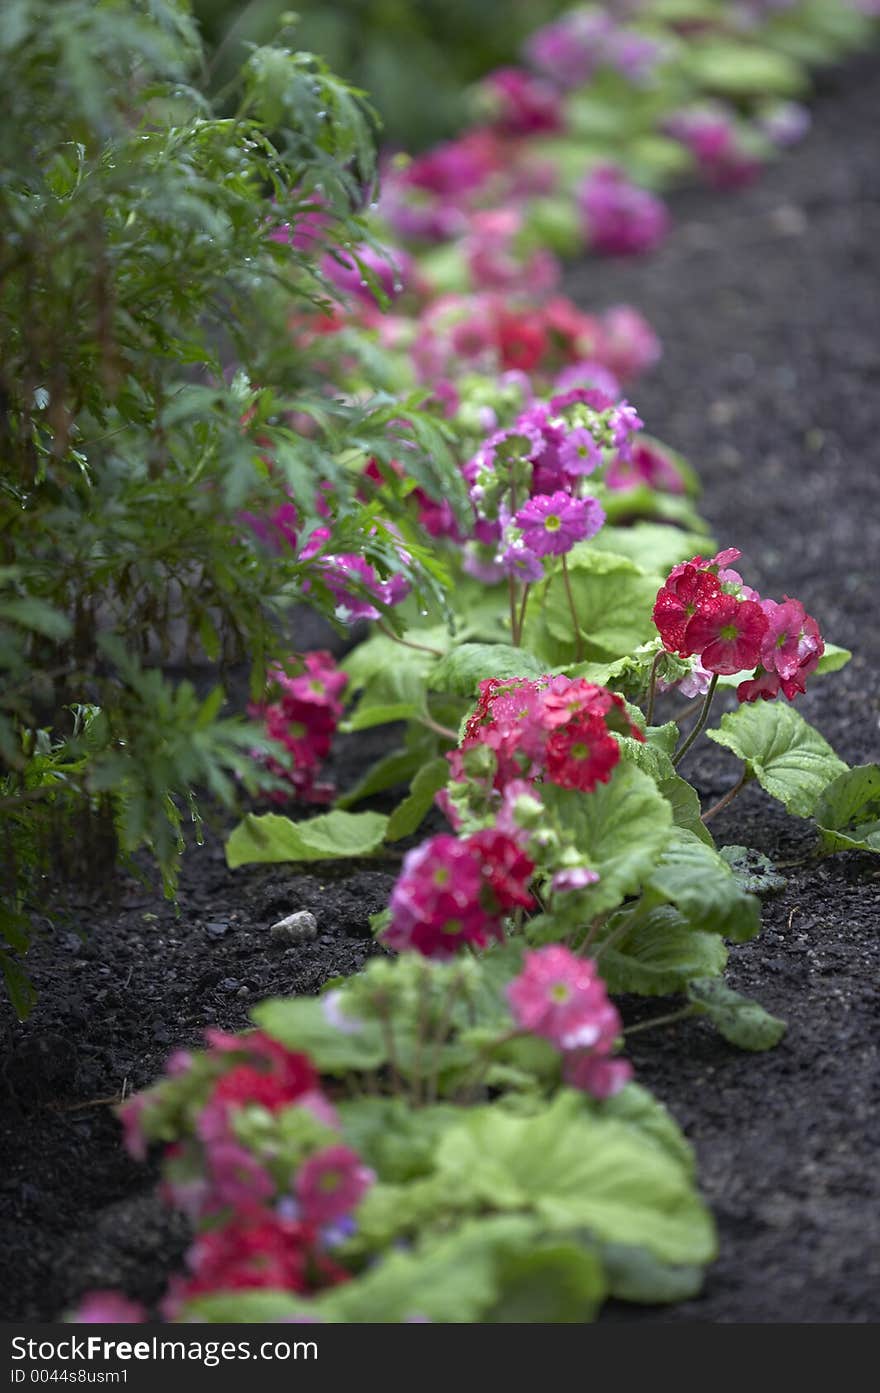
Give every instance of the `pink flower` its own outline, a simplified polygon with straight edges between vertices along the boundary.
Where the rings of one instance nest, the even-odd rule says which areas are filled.
[[[597,872],[587,867],[569,867],[555,873],[551,880],[551,890],[555,893],[565,893],[582,889],[598,882],[600,878]]]
[[[306,1223],[317,1225],[328,1224],[350,1214],[358,1205],[375,1180],[375,1173],[364,1165],[356,1152],[343,1145],[337,1145],[313,1154],[300,1167],[295,1180],[295,1193]]]
[[[525,545],[538,556],[565,554],[578,542],[593,536],[599,531],[605,520],[604,510],[595,498],[576,499],[560,490],[552,495],[541,495],[532,499],[516,513],[515,522],[521,531]]]
[[[142,1122],[143,1114],[149,1107],[150,1100],[146,1093],[139,1093],[132,1096],[120,1105],[116,1112],[123,1129],[123,1144],[128,1153],[134,1160],[142,1162],[146,1160],[148,1145],[148,1139],[144,1131]]]
[[[404,282],[414,278],[414,268],[411,259],[400,249],[377,251],[363,243],[355,249],[352,257],[338,252],[334,255],[326,254],[321,261],[321,268],[330,281],[344,292],[353,295],[370,305],[378,303],[361,266],[374,278],[384,295],[390,299],[400,294],[404,287]],[[362,265],[358,265],[355,254]]]
[[[131,1301],[120,1293],[110,1290],[95,1290],[87,1293],[82,1297],[79,1304],[67,1319],[72,1323],[118,1324],[145,1323],[148,1318],[146,1309],[141,1304]]]
[[[650,252],[663,240],[669,228],[669,216],[664,204],[652,194],[627,180],[622,171],[612,165],[599,165],[582,185],[579,194],[579,206],[584,217],[590,246],[599,252],[611,255],[629,255]]]
[[[502,939],[503,932],[497,917],[488,913],[481,902],[483,880],[480,862],[462,839],[440,833],[407,854],[390,900],[391,921],[381,938],[396,951],[415,950],[426,956],[442,958],[454,956],[465,943],[485,948],[492,938]]]
[[[661,346],[658,338],[645,318],[633,307],[626,305],[611,306],[603,315],[601,321],[601,345],[599,355],[602,361],[621,381],[626,382],[639,376],[658,361],[661,355]]]
[[[516,1022],[522,1029],[546,1039],[563,1051],[586,1048],[610,1050],[620,1031],[621,1023],[617,1011],[608,999],[604,984],[593,960],[578,957],[562,945],[552,944],[540,949],[525,952],[523,972],[508,985],[506,995]]]
[[[232,1139],[217,1142],[207,1147],[207,1160],[212,1190],[211,1198],[221,1207],[229,1206],[239,1211],[251,1207],[258,1207],[275,1193],[275,1183],[269,1174],[250,1151]]]
[[[563,1077],[569,1085],[600,1100],[610,1097],[619,1092],[633,1076],[632,1066],[627,1060],[610,1058],[588,1051],[575,1051],[566,1056],[563,1068]]]

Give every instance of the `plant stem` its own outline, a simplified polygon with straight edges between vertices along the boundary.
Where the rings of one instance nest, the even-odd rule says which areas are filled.
[[[709,821],[725,808],[741,791],[753,777],[745,767],[741,776],[737,783],[733,786],[713,805],[701,815],[701,820],[705,823]]]
[[[673,720],[678,724],[689,719],[699,708],[702,702],[702,698],[698,697],[682,708],[673,716]]]
[[[459,737],[458,733],[447,727],[435,721],[430,715],[423,711],[416,718],[418,722],[439,735],[457,745],[459,741]]]
[[[673,1023],[690,1017],[696,1014],[696,1008],[691,1004],[676,1011],[624,1028],[622,1035],[626,1037],[635,1033],[656,1027]]]
[[[579,947],[578,952],[583,955],[586,955],[596,936],[601,928],[608,919],[608,913],[603,913],[595,917],[589,927],[586,934]]]
[[[649,684],[646,717],[646,725],[651,726],[653,722],[655,702],[657,677],[660,661],[664,654],[665,650],[660,649],[655,655],[651,668]]]
[[[581,632],[573,595],[567,561],[567,554],[562,554],[562,571],[564,584],[574,628],[575,644],[575,661],[579,662],[583,661],[583,644]]]
[[[446,656],[441,650],[406,639],[398,635],[382,620],[377,620],[376,624],[380,631],[395,642],[414,650],[428,653],[439,658]]]
[[[516,583],[512,575],[508,577],[508,586],[509,606],[511,633],[511,643],[515,646],[519,646],[519,636],[517,608]]]
[[[628,919],[613,932],[609,936],[605,941],[600,944],[595,952],[592,956],[594,962],[598,962],[605,951],[618,943],[628,935],[632,930],[634,926],[633,920]]]
[[[383,1038],[388,1056],[389,1069],[394,1096],[402,1096],[405,1092],[398,1064],[396,1048],[391,1017],[389,1012],[385,1009],[380,1018]]]
[[[531,585],[527,582],[523,589],[522,600],[519,612],[518,623],[518,643],[521,643],[525,617]]]
[[[690,733],[672,758],[673,765],[677,766],[702,732],[707,723],[710,709],[718,683],[718,673],[713,673],[699,717]]]
[[[462,978],[457,976],[451,980],[441,1011],[438,1025],[433,1037],[431,1057],[428,1067],[427,1086],[425,1097],[426,1104],[434,1104],[437,1098],[439,1074],[442,1056],[442,1050],[447,1038],[457,994],[462,985]]]

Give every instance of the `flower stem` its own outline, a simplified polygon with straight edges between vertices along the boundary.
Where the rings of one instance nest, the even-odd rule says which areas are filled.
[[[651,668],[648,695],[646,715],[646,724],[650,727],[653,723],[657,678],[660,660],[664,656],[665,650],[660,649],[655,655]]]
[[[508,579],[509,611],[510,615],[511,637],[511,643],[515,646],[519,646],[519,639],[517,607],[516,584],[512,574]]]
[[[425,711],[421,711],[415,718],[421,724],[435,733],[457,745],[459,742],[459,733],[437,722]]]
[[[718,683],[718,673],[713,673],[699,717],[693,728],[681,746],[671,759],[674,766],[678,765],[702,732],[707,723],[710,709]]]
[[[377,620],[376,625],[381,632],[398,644],[405,646],[414,650],[428,653],[439,658],[445,656],[441,650],[406,639],[398,635],[382,620]]]
[[[701,815],[701,820],[705,823],[709,821],[725,808],[742,790],[753,777],[745,767],[741,776],[737,783],[733,786],[713,805]]]
[[[631,919],[626,919],[623,924],[611,933],[608,938],[602,942],[591,956],[594,962],[598,962],[606,950],[614,946],[627,937],[634,927],[634,921]]]
[[[622,1033],[625,1037],[635,1033],[656,1027],[673,1023],[690,1017],[697,1013],[694,1005],[689,1005],[676,1011],[624,1028]]]
[[[518,623],[518,643],[521,643],[525,617],[531,586],[527,582],[523,589],[522,600],[519,612]]]
[[[567,561],[567,554],[562,554],[562,573],[567,597],[574,628],[575,644],[575,661],[579,662],[583,661],[583,641],[573,595]]]

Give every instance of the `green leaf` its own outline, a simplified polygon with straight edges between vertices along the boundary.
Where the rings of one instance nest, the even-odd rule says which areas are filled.
[[[13,622],[31,631],[36,632],[56,641],[62,641],[71,635],[72,627],[70,620],[43,601],[31,596],[12,598],[0,601],[0,619]]]
[[[608,783],[600,784],[588,794],[547,784],[542,787],[542,798],[548,813],[600,877],[598,883],[581,893],[586,915],[596,915],[616,907],[628,895],[636,892],[655,864],[668,839],[672,821],[671,807],[660,794],[653,780],[633,765],[621,760]]]
[[[420,768],[423,762],[423,753],[417,749],[399,749],[385,756],[372,765],[353,788],[347,791],[336,800],[336,808],[347,809],[357,802],[408,781]]]
[[[760,903],[756,897],[743,891],[725,860],[692,832],[675,828],[659,862],[646,883],[654,898],[658,897],[676,906],[692,928],[716,933],[735,942],[745,942],[755,937],[761,928]]]
[[[852,654],[850,650],[835,645],[827,642],[816,669],[816,675],[832,673],[841,669],[852,659]]]
[[[631,992],[647,996],[666,996],[683,990],[692,979],[720,975],[726,966],[728,950],[719,934],[692,929],[681,913],[672,905],[660,905],[649,909],[640,906],[613,916],[607,923],[606,939],[624,927],[629,917],[632,922],[631,930],[611,946],[602,949],[598,959],[599,968],[610,993]]]
[[[688,996],[701,1013],[707,1015],[721,1035],[731,1043],[742,1049],[755,1052],[766,1051],[778,1044],[786,1030],[786,1023],[773,1016],[757,1003],[739,994],[719,980],[696,980],[688,985]]]
[[[233,831],[226,842],[226,860],[231,869],[251,863],[305,862],[368,856],[381,845],[388,825],[388,817],[374,812],[352,813],[336,810],[298,823],[278,814],[248,815]]]
[[[711,538],[699,533],[688,532],[664,523],[641,521],[629,526],[606,525],[590,543],[592,547],[628,558],[645,571],[662,576],[668,573],[674,565],[698,555],[711,556],[717,548]]]
[[[287,1291],[264,1289],[217,1292],[202,1296],[185,1304],[184,1320],[210,1324],[273,1324],[283,1322],[301,1314],[308,1316],[312,1309],[311,1301]]]
[[[646,573],[628,558],[601,551],[591,551],[587,542],[575,547],[569,556],[569,575],[575,610],[583,637],[583,659],[599,662],[628,655],[634,648],[656,634],[651,617],[652,608],[663,577]],[[577,656],[572,617],[562,574],[556,571],[547,583],[541,600],[531,603],[526,617],[525,636],[527,647],[556,666],[573,662]]]
[[[617,1299],[642,1304],[655,1304],[680,1302],[698,1295],[703,1283],[703,1272],[699,1266],[675,1266],[660,1262],[644,1248],[619,1244],[603,1244],[600,1253],[608,1286],[608,1295]]]
[[[735,100],[751,96],[767,97],[771,95],[789,97],[802,93],[806,85],[806,76],[801,66],[787,56],[756,45],[724,40],[710,40],[691,46],[687,59],[687,67],[692,78],[709,91]]]
[[[428,685],[432,690],[449,692],[466,697],[476,696],[480,681],[490,677],[503,678],[525,677],[534,679],[546,673],[546,664],[524,649],[505,644],[466,643],[451,650],[428,674]]]
[[[714,840],[709,830],[701,819],[701,804],[696,791],[686,780],[675,774],[661,781],[658,786],[661,793],[671,805],[674,823],[677,827],[690,831],[708,846],[714,847]]]
[[[705,732],[711,740],[730,749],[743,760],[765,790],[784,804],[788,811],[799,817],[811,817],[824,788],[847,768],[825,739],[789,705],[777,700],[741,705],[737,710],[722,717],[719,728]]]
[[[432,806],[437,792],[445,786],[449,777],[450,767],[446,758],[438,757],[423,766],[414,779],[410,793],[395,809],[389,818],[385,836],[387,841],[394,842],[410,835],[416,830]]]
[[[262,1003],[253,1011],[252,1016],[257,1025],[288,1048],[309,1054],[319,1071],[337,1074],[352,1069],[368,1069],[377,1067],[385,1061],[386,1051],[377,1022],[367,1020],[353,1021],[351,1031],[344,1031],[326,1017],[322,998],[304,997],[270,999]]]
[[[12,955],[0,948],[0,966],[10,1001],[19,1019],[23,1021],[28,1017],[37,999],[37,993],[27,973],[19,961]]]
[[[819,826],[821,850],[826,853],[850,850],[880,852],[880,764],[857,766],[840,775],[827,786],[818,801],[814,816]]]
[[[496,1271],[500,1293],[499,1298],[483,1317],[483,1322],[509,1324],[534,1323],[582,1323],[591,1319],[606,1292],[606,1282],[603,1264],[594,1250],[572,1241],[539,1239],[506,1253],[498,1261]]]
[[[588,1229],[598,1240],[643,1246],[661,1261],[677,1264],[703,1264],[714,1255],[713,1224],[685,1169],[671,1156],[648,1143],[626,1124],[590,1112],[583,1098],[564,1089],[543,1112],[523,1119],[494,1106],[470,1109],[459,1127],[448,1130],[437,1149],[437,1172],[451,1194],[467,1193],[493,1208],[534,1212],[550,1232],[562,1233]]]
[[[719,855],[730,867],[741,889],[749,893],[758,895],[773,894],[783,889],[787,883],[787,878],[776,871],[771,860],[757,850],[738,845],[728,845],[719,849]]]

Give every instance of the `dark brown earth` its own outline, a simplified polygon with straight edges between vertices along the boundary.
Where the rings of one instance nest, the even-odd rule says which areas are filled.
[[[873,609],[880,553],[880,349],[880,60],[875,55],[822,80],[812,135],[752,189],[729,197],[698,189],[675,195],[676,232],[656,258],[634,264],[589,263],[571,273],[569,289],[586,308],[628,300],[645,311],[664,339],[665,359],[635,398],[650,430],[689,456],[705,482],[704,510],[721,544],[741,547],[747,579],[773,596],[798,595],[831,639],[857,655],[844,672],[818,681],[799,708],[852,764],[879,759],[880,638]],[[126,1159],[108,1100],[153,1081],[172,1047],[198,1043],[205,1024],[244,1027],[250,1005],[268,994],[315,991],[327,976],[357,970],[371,948],[367,917],[387,901],[395,866],[315,867],[309,874],[259,869],[227,872],[218,840],[211,838],[187,858],[178,912],[137,881],[120,881],[117,902],[82,891],[31,954],[40,1001],[25,1027],[1,1007],[0,1093],[4,1101],[0,1196],[0,1243],[7,1281],[0,1317],[52,1321],[88,1287],[121,1286],[132,1296],[155,1301],[186,1244],[186,1232],[154,1198],[155,1171]],[[700,1298],[673,1309],[609,1308],[602,1319],[720,1322],[872,1322],[880,1319],[880,1101],[877,1036],[880,959],[880,863],[854,853],[815,863],[810,825],[787,817],[754,787],[714,822],[718,840],[750,844],[789,866],[787,888],[766,903],[764,932],[756,942],[734,951],[731,981],[790,1022],[786,1040],[770,1055],[744,1056],[694,1021],[636,1037],[631,1053],[639,1078],[666,1102],[697,1147],[702,1188],[718,1219],[722,1249]],[[300,906],[316,912],[320,936],[302,949],[277,947],[267,933],[272,921]],[[732,759],[708,746],[685,771],[713,802],[734,780]],[[341,752],[342,781],[376,753],[350,744]]]

